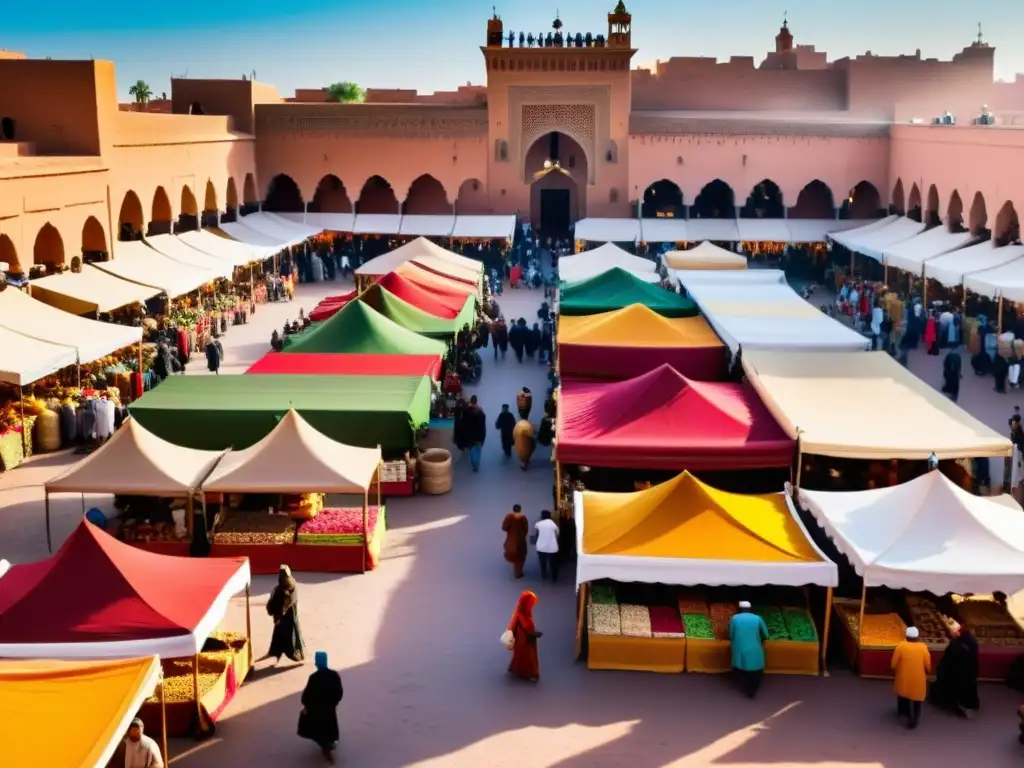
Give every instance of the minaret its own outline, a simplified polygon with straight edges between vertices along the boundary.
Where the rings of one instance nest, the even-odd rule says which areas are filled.
[[[486,46],[501,48],[503,44],[503,23],[496,12],[496,8],[492,8],[492,18],[488,20],[487,25]]]
[[[779,32],[775,38],[776,44],[776,53],[787,53],[793,50],[793,37],[788,27],[788,21],[787,16],[785,13],[783,24]]]
[[[608,28],[607,47],[614,48],[631,49],[631,15],[627,10],[622,0],[618,0],[616,7],[608,16]]]

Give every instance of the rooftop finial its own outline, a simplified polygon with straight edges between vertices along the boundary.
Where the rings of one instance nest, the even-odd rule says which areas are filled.
[[[977,43],[980,45],[984,43],[982,29],[982,25],[979,21],[978,26],[978,30]]]
[[[788,28],[788,10],[784,12],[783,28]]]

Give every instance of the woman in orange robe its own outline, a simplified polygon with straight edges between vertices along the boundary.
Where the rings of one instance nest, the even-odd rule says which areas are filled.
[[[502,530],[506,535],[504,546],[504,559],[513,566],[515,579],[523,578],[523,570],[527,554],[527,539],[529,532],[529,521],[522,511],[521,505],[513,505],[513,511],[505,516],[502,525]]]
[[[532,610],[539,599],[532,591],[524,591],[521,595],[508,627],[514,637],[512,657],[508,670],[511,675],[534,682],[539,679],[539,665],[537,639],[543,634],[536,631]]]

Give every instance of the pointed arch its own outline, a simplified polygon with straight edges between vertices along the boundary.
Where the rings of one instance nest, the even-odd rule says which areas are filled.
[[[226,199],[225,210],[234,210],[238,208],[239,204],[237,186],[233,177],[229,177],[228,180],[226,190]]]
[[[352,213],[352,205],[343,182],[336,176],[332,174],[328,174],[321,179],[316,188],[310,208],[316,212],[323,213]]]
[[[486,191],[482,182],[475,178],[464,180],[458,190],[455,206],[457,215],[474,215],[485,214],[490,211]]]
[[[96,217],[90,216],[86,220],[83,226],[81,237],[81,248],[80,252],[84,255],[88,254],[93,255],[105,254],[109,253],[107,242],[106,234],[102,224]]]
[[[443,215],[452,213],[452,206],[448,199],[446,190],[443,184],[433,176],[429,174],[422,174],[412,182],[406,194],[402,207],[403,214],[420,215]]]
[[[935,226],[939,224],[941,220],[940,201],[940,196],[936,184],[929,185],[925,210],[925,223],[929,226]]]
[[[795,206],[790,209],[790,215],[795,218],[818,219],[835,219],[835,204],[833,192],[829,186],[819,179],[814,179],[806,184],[798,193]]]
[[[1020,241],[1020,225],[1018,215],[1012,202],[1007,200],[998,212],[992,231],[994,241],[999,246]]]
[[[945,214],[946,225],[950,232],[960,232],[964,231],[964,208],[962,200],[957,190],[954,189],[948,202]]]
[[[243,195],[242,202],[247,205],[253,204],[254,205],[259,203],[255,179],[253,173],[246,173],[243,185]]]
[[[210,214],[216,214],[219,210],[217,192],[212,180],[208,179],[206,184],[204,198],[203,213]]]
[[[21,274],[23,270],[15,247],[12,239],[4,234],[0,234],[0,263],[7,263],[7,272]]]
[[[180,207],[180,216],[199,216],[199,211],[198,204],[195,196],[191,189],[188,185],[183,185],[181,192]]]
[[[906,216],[911,219],[920,222],[924,220],[922,209],[922,203],[920,190],[916,182],[914,183],[908,197],[906,212]]]
[[[844,218],[855,219],[869,219],[878,217],[879,213],[882,208],[880,193],[873,183],[865,180],[861,180],[851,188],[843,205],[843,211],[841,215],[845,214]]]
[[[143,209],[139,196],[132,190],[128,190],[125,194],[120,207],[118,217],[118,237],[123,240],[131,238],[144,230],[145,224]]]
[[[163,186],[158,186],[155,191],[151,207],[150,223],[170,223],[173,218],[172,208],[168,194]]]
[[[905,196],[903,184],[901,178],[897,178],[896,182],[893,189],[890,207],[890,212],[902,215],[906,212],[905,201]]]
[[[721,179],[715,179],[703,186],[694,201],[692,211],[695,218],[731,219],[735,217],[735,196],[733,188]]]
[[[669,179],[660,179],[647,186],[644,191],[641,203],[641,218],[673,217],[681,219],[684,215],[684,195],[679,185]]]
[[[983,232],[987,229],[988,221],[987,207],[985,199],[980,191],[974,194],[968,218],[968,228],[970,232],[978,234]]]
[[[39,230],[35,239],[33,250],[33,264],[61,268],[65,265],[65,249],[63,239],[56,227],[48,222]]]
[[[301,191],[292,177],[286,174],[279,174],[271,179],[263,207],[267,211],[276,212],[299,213],[305,211],[305,203]]]
[[[779,186],[773,180],[766,178],[754,185],[746,200],[740,215],[744,218],[761,218],[776,219],[785,217],[785,210],[783,200],[783,194]]]
[[[367,179],[360,191],[356,204],[356,213],[399,214],[399,203],[390,183],[378,174]]]

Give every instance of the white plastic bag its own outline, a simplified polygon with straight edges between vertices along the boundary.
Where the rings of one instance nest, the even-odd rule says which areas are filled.
[[[508,651],[512,651],[514,647],[515,641],[514,635],[511,630],[507,630],[500,636],[500,641],[503,647]]]

